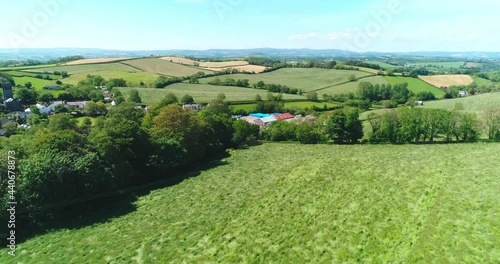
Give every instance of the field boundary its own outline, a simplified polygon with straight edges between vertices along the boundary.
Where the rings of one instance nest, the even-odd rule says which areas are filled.
[[[372,75],[365,76],[357,78],[356,81],[348,81],[332,85],[318,89],[314,90],[310,90],[316,92],[339,86],[353,82],[356,82],[362,79],[368,78],[370,77],[374,77],[378,75],[371,73]]]

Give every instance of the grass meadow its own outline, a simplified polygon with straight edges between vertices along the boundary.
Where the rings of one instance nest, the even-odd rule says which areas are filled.
[[[90,64],[76,65],[62,66],[43,68],[34,69],[26,70],[24,71],[33,72],[43,72],[65,71],[71,74],[89,74],[98,75],[100,71],[110,71],[108,70],[131,72],[138,72],[142,70],[140,70],[124,64],[120,63],[105,63],[101,64]]]
[[[143,71],[165,75],[172,76],[180,77],[193,75],[199,72],[211,73],[212,71],[204,70],[189,66],[179,64],[160,59],[154,58],[148,58],[144,59],[139,59],[129,60],[122,63],[129,65],[135,68]]]
[[[301,101],[303,102],[285,102],[284,106],[286,107],[284,108],[297,108],[304,109],[308,108],[311,109],[314,107],[323,108],[325,104],[328,107],[334,107],[337,105],[336,104],[325,102]],[[256,106],[256,104],[233,104],[235,105],[231,105],[232,109],[235,110],[243,110],[249,112],[255,112]]]
[[[458,68],[464,65],[466,63],[458,61],[460,62],[453,61],[455,62],[430,62],[414,63],[410,64],[410,66],[419,67],[441,68]]]
[[[343,84],[331,87],[317,91],[317,93],[321,95],[324,94],[332,95],[337,94],[346,94],[351,92],[356,94],[358,90],[359,84],[362,82],[369,82],[373,84],[388,84],[388,82],[381,76],[372,76],[374,77],[363,78],[358,80],[354,82],[350,82]]]
[[[449,109],[449,110],[458,108],[458,110],[462,110],[474,112],[479,112],[491,107],[500,105],[500,93],[489,93],[485,94],[477,95],[461,98],[451,99],[428,102],[425,102],[424,107],[429,108],[436,108]]]
[[[445,95],[444,91],[421,80],[416,78],[406,77],[402,77],[386,76],[385,79],[392,85],[403,83],[408,83],[408,89],[414,92],[415,93],[424,92],[424,91],[433,93],[436,97],[437,98],[441,98]]]
[[[153,84],[160,75],[154,73],[138,71],[139,72],[133,72],[114,70],[105,70],[94,73],[101,76],[107,80],[113,78],[122,78],[127,81],[127,85],[138,86],[141,81],[147,84]],[[65,83],[75,85],[81,80],[85,79],[88,73],[81,73],[79,74],[74,74],[69,77],[62,80]]]
[[[216,86],[203,84],[199,84],[178,83],[169,86],[163,89],[149,88],[136,88],[138,90],[143,102],[147,104],[158,103],[164,98],[167,93],[171,92],[175,94],[180,98],[185,95],[192,95],[197,103],[207,103],[216,98],[219,93],[224,93],[227,101],[250,101],[255,100],[256,95],[259,94],[264,100],[266,97],[267,91],[258,89],[224,86]],[[304,96],[283,94],[283,100],[305,100]],[[130,90],[135,88],[118,88],[127,98]]]
[[[361,145],[357,146],[309,145],[267,143],[247,150],[231,151],[231,155],[214,168],[203,170],[198,175],[173,186],[138,195],[135,199],[108,199],[106,209],[94,208],[99,213],[87,212],[66,221],[57,218],[57,227],[25,241],[19,245],[15,259],[6,254],[6,248],[0,250],[0,263],[284,263],[496,263],[500,258],[500,170],[497,165],[500,152],[500,143],[489,143],[434,145]],[[103,217],[110,211],[129,208],[110,217]],[[84,222],[84,218],[96,220]]]
[[[291,88],[301,89],[304,91],[316,90],[342,83],[348,81],[349,75],[354,75],[358,78],[373,75],[370,73],[360,71],[340,70],[309,68],[306,69],[302,68],[286,68],[284,69],[280,69],[272,72],[259,74],[234,74],[200,79],[200,83],[207,83],[216,78],[220,78],[222,81],[224,78],[241,79],[248,79],[251,85],[260,81],[262,81],[268,84],[278,84],[285,85]]]

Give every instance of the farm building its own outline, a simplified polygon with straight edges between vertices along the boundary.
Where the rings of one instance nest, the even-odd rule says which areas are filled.
[[[54,102],[48,106],[47,106],[41,104],[37,104],[36,106],[40,111],[41,114],[49,114],[55,111],[56,106],[61,105],[65,104],[64,103],[63,101],[56,101]],[[31,108],[30,111],[31,113]]]
[[[257,125],[262,126],[264,125],[263,121],[259,118],[251,116],[244,116],[246,117],[242,117],[241,120],[244,120],[251,124],[253,124]]]
[[[42,88],[45,89],[51,90],[55,90],[59,89],[59,86],[55,84],[48,84],[50,85],[46,85]]]
[[[467,97],[469,95],[468,91],[459,91],[459,96],[462,97]]]
[[[267,125],[276,121],[284,120],[286,121],[290,121],[295,119],[295,116],[289,113],[277,114],[279,113],[273,114],[269,114],[255,113],[253,114],[248,115],[250,116],[241,117],[240,119],[244,120],[252,124],[255,124],[261,126]]]
[[[78,109],[84,109],[84,108],[87,103],[87,101],[80,101],[76,102],[67,102],[66,105],[70,107],[74,107]]]
[[[422,101],[415,101],[415,105],[418,106],[423,106],[424,104],[424,102]]]
[[[189,109],[199,111],[203,110],[202,109],[202,105],[198,104],[185,104],[181,107],[183,107],[183,109]]]

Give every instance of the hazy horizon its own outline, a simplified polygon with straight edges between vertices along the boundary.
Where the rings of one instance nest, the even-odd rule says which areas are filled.
[[[282,49],[309,49],[316,50],[335,49],[359,52],[499,52],[500,39],[495,23],[488,23],[496,20],[496,10],[500,8],[500,3],[491,0],[459,1],[449,4],[426,0],[417,2],[409,0],[366,1],[334,3],[317,0],[302,2],[275,1],[271,3],[260,0],[253,1],[237,0],[182,0],[137,2],[99,1],[54,0],[13,2],[3,1],[0,5],[7,12],[3,16],[3,25],[0,31],[0,49],[46,48],[76,48],[133,51],[166,50],[255,49],[263,48]]]

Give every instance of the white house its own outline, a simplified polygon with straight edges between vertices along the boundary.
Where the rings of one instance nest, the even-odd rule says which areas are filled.
[[[40,104],[36,104],[36,106],[40,111],[41,114],[47,114],[47,115],[54,112],[56,107],[56,106],[61,105],[65,104],[64,103],[63,101],[54,101],[53,103],[48,106],[45,106]],[[30,112],[31,114],[31,110],[30,108]]]
[[[462,97],[467,97],[468,95],[468,91],[459,91],[459,96]]]

